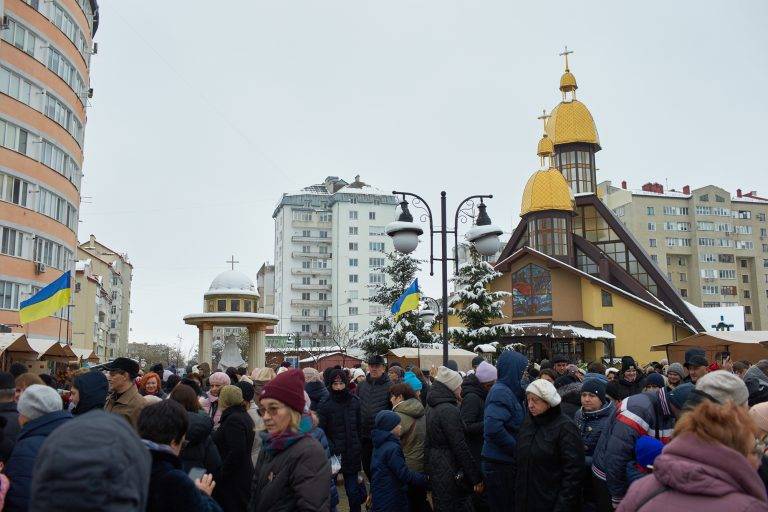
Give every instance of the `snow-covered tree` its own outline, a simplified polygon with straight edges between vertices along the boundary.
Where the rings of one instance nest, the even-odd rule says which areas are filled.
[[[396,319],[390,312],[391,307],[414,280],[420,268],[420,261],[408,255],[393,252],[388,254],[385,266],[377,269],[386,275],[385,282],[372,287],[374,291],[369,300],[374,303],[382,305],[385,309],[385,314],[376,318],[362,335],[360,345],[366,355],[383,354],[394,348],[405,347],[413,347],[420,343],[431,343],[435,341],[435,336],[415,311],[404,313]]]
[[[449,313],[458,317],[461,321],[464,327],[448,329],[456,345],[472,351],[478,345],[491,343],[496,340],[501,333],[499,329],[492,324],[492,320],[504,317],[502,310],[504,303],[504,297],[509,296],[509,292],[499,291],[493,292],[486,289],[490,282],[502,275],[498,272],[488,263],[482,260],[479,254],[474,247],[470,247],[470,261],[460,267],[454,279],[456,291],[449,300]]]

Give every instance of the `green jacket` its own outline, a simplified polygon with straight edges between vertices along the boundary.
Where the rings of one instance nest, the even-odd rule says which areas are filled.
[[[400,416],[401,422],[401,442],[407,466],[410,470],[418,472],[424,472],[424,450],[426,435],[426,421],[424,405],[416,398],[411,398],[396,405],[392,410]]]

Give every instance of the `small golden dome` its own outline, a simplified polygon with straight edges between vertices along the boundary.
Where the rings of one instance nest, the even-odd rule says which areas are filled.
[[[520,217],[532,212],[551,210],[573,212],[574,206],[574,199],[570,187],[562,174],[554,166],[548,169],[536,171],[529,179],[523,192]]]
[[[540,140],[538,144],[537,151],[537,155],[541,157],[552,156],[554,153],[554,146],[551,139],[545,133]]]
[[[567,69],[566,70],[561,77],[560,81],[560,85],[559,89],[563,92],[573,92],[578,88],[576,80],[574,75]]]
[[[582,142],[596,144],[600,150],[600,143],[593,117],[585,105],[576,99],[569,101],[563,101],[553,109],[546,124],[546,132],[554,145],[578,142]]]

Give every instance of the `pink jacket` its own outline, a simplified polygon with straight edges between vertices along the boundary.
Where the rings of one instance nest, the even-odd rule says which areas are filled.
[[[705,442],[691,433],[673,439],[665,448],[654,464],[654,473],[635,482],[631,487],[618,508],[618,512],[658,512],[674,510],[704,512],[745,512],[768,511],[768,500],[765,487],[757,473],[744,456],[721,444]],[[647,499],[664,486],[670,488]]]

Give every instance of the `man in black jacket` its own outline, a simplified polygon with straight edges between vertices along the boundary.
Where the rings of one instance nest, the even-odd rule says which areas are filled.
[[[15,380],[12,374],[7,372],[0,372],[0,418],[4,419],[6,424],[2,427],[3,433],[2,442],[0,442],[0,460],[4,463],[6,463],[15,444],[21,428],[18,419],[19,415],[17,410],[17,406],[14,400],[15,392]]]
[[[358,397],[360,401],[361,426],[360,430],[361,452],[361,460],[364,472],[370,481],[371,473],[370,467],[373,448],[371,437],[371,432],[376,414],[382,410],[390,409],[389,394],[391,382],[385,371],[385,362],[383,357],[379,355],[373,355],[367,360],[369,372],[365,380],[358,385]]]

